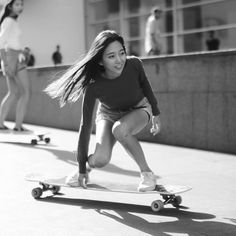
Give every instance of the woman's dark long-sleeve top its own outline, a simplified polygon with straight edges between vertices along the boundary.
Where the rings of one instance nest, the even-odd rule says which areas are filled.
[[[136,57],[127,57],[126,63],[122,72],[120,76],[114,79],[107,79],[100,75],[94,78],[93,82],[88,85],[83,94],[81,120],[79,132],[78,153],[77,159],[79,163],[79,167],[80,173],[86,173],[86,164],[88,153],[88,149],[90,137],[92,126],[92,122],[93,112],[95,104],[96,98],[105,106],[109,109],[114,110],[127,110],[135,105],[145,97],[146,97],[151,105],[153,115],[155,116],[160,114],[160,112],[157,105],[157,101],[154,95],[146,75],[141,61]]]

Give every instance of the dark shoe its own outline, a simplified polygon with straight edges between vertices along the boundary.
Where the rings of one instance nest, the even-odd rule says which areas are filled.
[[[0,126],[0,131],[8,131],[10,129],[6,126],[4,124],[1,128]]]
[[[22,127],[18,128],[15,127],[13,130],[13,131],[18,132],[20,132],[31,133],[32,131]]]
[[[19,132],[25,131],[24,130],[22,127],[18,128],[15,127],[13,130]]]

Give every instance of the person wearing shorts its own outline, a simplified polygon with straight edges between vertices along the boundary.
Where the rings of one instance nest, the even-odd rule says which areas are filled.
[[[152,121],[152,127],[151,131],[155,136],[160,130],[160,112],[157,105],[157,101],[154,95],[145,73],[141,60],[133,56],[127,56],[123,37],[111,30],[105,30],[98,34],[86,56],[80,61],[74,65],[60,78],[52,83],[46,88],[46,92],[54,98],[59,98],[62,106],[68,101],[76,101],[83,93],[82,103],[77,156],[78,168],[66,178],[66,183],[72,186],[80,186],[85,187],[88,180],[88,175],[92,168],[101,168],[105,166],[110,162],[114,145],[118,141],[137,164],[140,170],[140,182],[138,186],[138,191],[146,191],[153,190],[156,185],[156,179],[154,174],[148,165],[142,148],[138,140],[135,135],[141,131]],[[94,153],[88,155],[88,148],[92,127],[93,113],[97,99],[99,102],[96,117],[96,144]]]
[[[21,31],[17,21],[18,17],[23,11],[23,0],[12,0],[7,2],[3,10],[3,14],[0,20],[0,46],[1,66],[4,77],[5,76],[7,84],[8,92],[1,102],[0,109],[0,131],[5,131],[10,130],[4,123],[10,110],[14,102],[17,98],[16,112],[15,123],[14,131],[28,131],[23,125],[24,118],[27,110],[29,99],[30,93],[30,89],[29,80],[26,68],[25,57],[21,49],[20,38]]]
[[[152,116],[152,111],[151,106],[146,97],[145,96],[142,100],[132,107],[126,110],[122,110],[116,109],[118,110],[112,110],[106,107],[101,103],[99,103],[96,116],[96,124],[101,120],[107,120],[113,123],[120,119],[127,114],[138,109],[141,109],[146,112],[149,118],[148,120],[148,124]]]

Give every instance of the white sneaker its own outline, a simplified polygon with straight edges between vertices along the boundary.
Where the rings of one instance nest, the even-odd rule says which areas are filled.
[[[78,179],[79,177],[79,171],[77,168],[76,171],[73,172],[69,175],[67,177],[65,181],[66,184],[71,186],[74,187],[78,187],[79,185]]]
[[[79,187],[79,183],[78,181],[79,175],[79,171],[77,167],[76,171],[73,172],[69,175],[67,177],[65,181],[66,184],[71,186],[74,187]],[[88,166],[88,164],[86,164],[86,184],[89,180],[89,174],[91,171],[92,170],[91,167]]]
[[[143,192],[147,191],[151,191],[155,189],[156,183],[156,178],[152,172],[141,172],[140,177],[141,175],[141,180],[138,187],[138,191]]]

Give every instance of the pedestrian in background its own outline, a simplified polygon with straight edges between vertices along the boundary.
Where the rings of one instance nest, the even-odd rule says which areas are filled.
[[[214,31],[210,31],[209,33],[209,37],[206,41],[207,50],[211,51],[214,50],[219,50],[220,42],[220,40],[219,39],[215,37],[215,33]]]
[[[152,9],[152,13],[151,14],[148,18],[146,24],[145,44],[145,52],[147,56],[156,55],[160,55],[162,52],[163,54],[163,41],[161,37],[160,23],[160,19],[162,12],[161,8],[157,6]]]
[[[27,109],[30,93],[30,87],[29,80],[26,68],[25,57],[22,50],[20,42],[20,37],[21,31],[20,27],[18,23],[18,16],[22,13],[23,9],[23,0],[10,0],[12,1],[7,1],[3,9],[3,13],[0,19],[0,48],[1,64],[4,76],[5,76],[7,83],[8,92],[1,102],[0,109],[0,130],[6,130],[10,129],[4,124],[4,122],[16,98],[17,100],[15,123],[14,131],[27,131],[27,129],[22,125]]]
[[[114,144],[118,141],[133,159],[139,167],[141,180],[138,186],[138,191],[146,191],[153,190],[156,185],[156,179],[154,174],[148,165],[142,148],[135,135],[146,127],[151,121],[152,125],[151,131],[155,136],[160,130],[160,112],[157,105],[157,101],[154,95],[145,73],[141,60],[134,56],[127,57],[123,38],[114,31],[108,30],[101,32],[95,39],[90,49],[83,59],[78,62],[73,66],[60,78],[49,85],[46,90],[53,98],[59,98],[62,105],[69,101],[76,101],[83,93],[83,98],[82,105],[77,157],[78,165],[75,172],[67,177],[66,183],[73,186],[81,186],[85,187],[88,180],[88,174],[92,168],[101,168],[108,164],[110,161]],[[92,119],[96,99],[100,100],[99,101],[96,118],[96,145],[94,154],[88,155],[88,148],[92,126]]]
[[[52,55],[52,59],[55,66],[59,65],[57,64],[62,64],[62,55],[60,51],[60,46],[58,45],[56,46],[56,50]]]
[[[35,64],[35,58],[31,51],[31,50],[29,47],[25,47],[24,52],[26,65],[30,67],[34,66]]]

